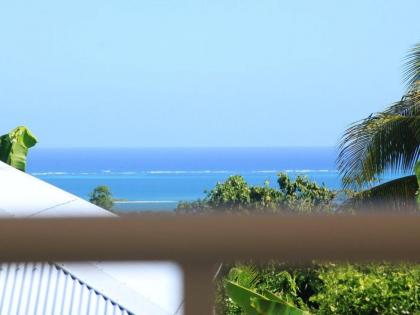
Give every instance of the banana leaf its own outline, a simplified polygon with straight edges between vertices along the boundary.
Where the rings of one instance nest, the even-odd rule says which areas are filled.
[[[33,134],[31,133],[29,129],[23,126],[19,126],[11,131],[11,132],[0,137],[0,160],[24,172],[26,168],[26,161],[29,148],[33,147],[37,142],[37,140]]]
[[[297,308],[283,302],[254,298],[252,298],[251,301],[252,306],[254,307],[258,314],[265,315],[304,315],[309,314]]]
[[[264,292],[265,296],[231,281],[225,281],[225,287],[227,295],[248,315],[303,315],[307,313],[283,301],[278,297],[272,293],[266,291]]]
[[[268,299],[274,301],[282,303],[285,303],[280,297],[273,293],[267,290],[262,290],[263,295]]]
[[[257,311],[252,305],[251,299],[255,298],[267,300],[265,297],[249,289],[227,280],[225,283],[225,287],[227,295],[232,299],[234,303],[235,303],[243,309],[247,315],[260,315]]]

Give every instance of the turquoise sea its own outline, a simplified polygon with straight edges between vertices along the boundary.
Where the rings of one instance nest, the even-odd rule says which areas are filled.
[[[276,187],[277,172],[286,172],[292,177],[304,175],[330,188],[337,189],[341,187],[339,174],[335,166],[336,150],[330,147],[294,148],[157,148],[139,149],[129,148],[85,149],[48,149],[36,148],[30,152],[27,171],[37,177],[85,199],[89,198],[89,193],[98,185],[108,185],[114,197],[121,200],[114,206],[121,211],[154,210],[173,210],[179,201],[190,201],[205,197],[205,190],[210,190],[218,181],[222,181],[233,175],[243,175],[249,183],[262,185],[267,179],[273,187]]]

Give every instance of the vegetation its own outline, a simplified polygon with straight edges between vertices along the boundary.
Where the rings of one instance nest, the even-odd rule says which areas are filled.
[[[381,112],[373,114],[366,118],[351,125],[345,132],[340,144],[340,151],[337,162],[343,179],[344,187],[362,190],[371,187],[384,172],[401,173],[409,173],[414,174],[414,168],[419,158],[420,150],[420,121],[419,117],[420,105],[420,42],[408,54],[405,69],[405,79],[407,83],[407,90],[404,96],[400,100]],[[415,176],[413,175],[409,178],[403,178],[393,181],[386,185],[375,187],[374,196],[385,196],[398,200],[407,200],[410,204],[414,199],[412,192],[413,184],[417,185]],[[358,196],[360,200],[369,199],[370,193],[364,192]],[[396,201],[397,208],[406,202]]]
[[[344,264],[338,265],[330,263],[320,264],[315,263],[307,267],[293,267],[276,263],[272,263],[264,267],[256,267],[252,265],[238,265],[231,269],[225,280],[219,288],[219,303],[217,313],[231,315],[248,314],[338,314],[343,315],[350,314],[415,314],[420,312],[420,266],[403,264],[393,265],[384,263],[363,265],[357,264]],[[285,303],[289,307],[293,307],[294,313],[270,312],[254,312],[249,309],[255,296],[269,300],[273,299],[280,303]],[[233,292],[232,283],[240,288],[245,293]]]
[[[241,263],[226,267],[227,272],[218,281],[217,310],[218,314],[237,315],[269,315],[338,314],[342,315],[351,314],[420,314],[420,265],[397,264],[349,264],[315,263],[306,267],[290,266],[273,262],[264,266],[256,266],[251,263]],[[358,192],[345,204],[353,209],[369,206],[376,206],[378,201],[394,209],[417,209],[416,201],[420,205],[420,161],[420,121],[419,116],[420,94],[420,42],[408,54],[405,69],[406,91],[401,100],[385,109],[353,124],[345,131],[339,147],[340,151],[337,161],[345,189],[352,189]],[[176,211],[180,213],[307,213],[332,212],[338,209],[337,198],[339,192],[330,190],[302,176],[292,179],[286,173],[279,173],[277,181],[278,187],[274,188],[267,182],[262,186],[249,185],[242,176],[232,176],[209,191],[203,200],[180,203]],[[38,142],[26,127],[21,126],[0,137],[0,160],[25,172],[28,150]],[[90,202],[108,210],[115,204],[108,186],[97,186],[90,196]],[[386,172],[409,175],[378,185],[378,179]]]
[[[113,207],[114,203],[111,192],[110,193],[109,187],[105,186],[97,186],[93,191],[90,196],[90,197],[89,201],[94,204],[102,208],[109,210]]]
[[[303,213],[311,213],[331,210],[333,206],[332,201],[338,193],[328,189],[324,186],[320,186],[314,182],[310,181],[307,177],[299,176],[294,180],[290,179],[288,175],[284,173],[279,173],[277,182],[279,186],[278,189],[270,187],[268,180],[264,186],[253,186],[248,184],[242,176],[231,176],[224,182],[220,182],[210,191],[209,191],[204,199],[193,202],[183,202],[178,205],[177,210],[178,213],[216,213],[220,212],[241,213],[277,213],[280,211],[284,212]]]
[[[417,176],[405,176],[379,185],[357,193],[353,193],[353,197],[347,200],[341,207],[342,210],[346,210],[359,211],[359,210],[368,211],[371,209],[375,211],[379,208],[385,211],[405,211],[403,212],[412,211],[417,211],[418,207],[415,196],[416,196],[419,186]]]
[[[27,127],[19,126],[7,134],[0,137],[0,160],[24,172],[26,168],[26,160],[29,148],[33,147],[37,142],[37,140]]]
[[[324,314],[420,314],[420,266],[403,264],[395,265],[385,264],[314,264],[308,267],[293,267],[276,263],[272,263],[264,267],[257,267],[251,264],[239,264],[232,266],[219,283],[216,309],[219,314],[235,315],[241,314]],[[420,160],[420,121],[419,117],[420,85],[420,42],[412,49],[407,58],[405,77],[407,84],[407,91],[400,101],[390,106],[382,112],[372,114],[367,118],[353,124],[346,131],[341,141],[337,164],[342,176],[344,188],[357,190],[345,205],[356,210],[361,207],[384,205],[393,210],[408,209],[418,209],[415,200],[420,206]],[[218,185],[201,201],[194,206],[182,206],[188,209],[199,209],[208,207],[223,208],[239,210],[252,208],[256,205],[262,208],[285,208],[289,210],[309,212],[317,211],[317,206],[331,208],[335,192],[324,191],[316,185],[312,186],[309,181],[299,178],[294,182],[280,173],[278,182],[281,189],[277,190],[267,187],[250,187],[239,177]],[[378,185],[378,178],[386,172],[413,174]],[[252,194],[255,190],[261,194]],[[262,309],[262,302],[266,308]]]
[[[269,291],[264,291],[262,295],[253,290],[232,281],[226,280],[225,285],[226,292],[230,299],[240,306],[247,314],[252,315],[264,314],[269,315],[302,315],[306,313],[281,299],[279,296]]]

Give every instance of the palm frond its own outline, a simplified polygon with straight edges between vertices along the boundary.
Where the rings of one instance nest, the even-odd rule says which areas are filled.
[[[413,117],[414,119],[410,127],[415,131],[417,139],[420,139],[420,89],[414,89],[409,91],[402,97],[401,101],[396,103],[392,105],[387,109],[386,108],[385,113],[394,114],[398,114],[400,115]]]
[[[375,181],[377,177],[388,171],[395,173],[412,173],[415,164],[419,158],[420,150],[420,45],[419,42],[408,53],[404,67],[404,79],[408,87],[408,91],[399,102],[392,105],[382,112],[371,115],[367,118],[352,124],[345,132],[339,144],[339,155],[337,159],[337,165],[342,177],[344,187],[359,190],[365,188]]]
[[[419,156],[420,150],[419,146],[420,142],[420,124],[418,112],[419,110],[418,94],[413,96],[409,96],[394,104],[383,112],[375,114],[352,125],[347,129],[340,142],[337,162],[338,168],[342,176],[344,186],[348,188],[358,189],[366,187],[366,184],[373,182],[376,176],[383,174],[386,170],[396,173],[403,172],[412,172],[414,166]]]
[[[230,270],[227,279],[235,282],[243,286],[249,288],[254,288],[256,284],[260,279],[260,274],[259,274],[257,266],[256,266],[252,264],[247,264],[249,265],[239,265],[235,267],[234,267]]]
[[[420,43],[417,43],[409,52],[405,59],[404,74],[403,78],[407,85],[408,89],[416,89],[420,88],[419,84],[420,78]]]
[[[411,90],[404,95],[400,101],[393,104],[383,111],[385,113],[392,114],[396,114],[404,116],[415,116],[419,114],[420,108],[419,110],[420,104],[420,90]]]
[[[418,211],[415,195],[419,187],[418,186],[417,178],[414,174],[406,177],[399,178],[374,187],[360,192],[344,203],[340,208],[340,210],[352,209],[356,211],[363,210],[401,211]]]

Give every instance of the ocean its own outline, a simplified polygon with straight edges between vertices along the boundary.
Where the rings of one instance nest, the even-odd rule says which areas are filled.
[[[315,181],[332,189],[339,189],[341,185],[340,178],[335,166],[336,149],[329,147],[294,148],[136,148],[54,149],[34,148],[29,152],[27,172],[43,180],[87,200],[90,194],[96,186],[103,185],[109,186],[114,198],[121,200],[116,202],[115,207],[118,211],[173,210],[179,201],[192,201],[205,196],[205,191],[211,189],[217,182],[226,180],[230,175],[242,175],[251,184],[263,185],[267,179],[272,187],[276,187],[277,172],[286,172],[293,178],[299,175],[304,175]]]

